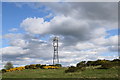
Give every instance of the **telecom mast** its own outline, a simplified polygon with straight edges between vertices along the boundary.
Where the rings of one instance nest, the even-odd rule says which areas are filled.
[[[54,37],[53,40],[54,53],[53,58],[53,65],[58,64],[59,64],[59,63],[58,50],[58,37]]]

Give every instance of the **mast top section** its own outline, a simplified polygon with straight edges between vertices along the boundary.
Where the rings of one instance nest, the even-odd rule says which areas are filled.
[[[54,41],[58,41],[58,37],[54,37],[53,40]]]

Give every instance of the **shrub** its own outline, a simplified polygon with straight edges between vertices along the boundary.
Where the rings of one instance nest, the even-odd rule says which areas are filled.
[[[27,65],[26,64],[25,69],[29,69],[29,65]]]
[[[25,69],[36,69],[37,68],[36,65],[32,64],[31,65],[27,65],[26,64]]]
[[[87,65],[85,63],[87,62],[83,61],[81,62],[80,62],[75,66],[78,67],[85,67]]]
[[[89,61],[85,64],[88,66],[95,66],[102,65],[102,64],[110,62],[109,60],[99,60],[99,59],[95,61]]]
[[[2,69],[2,71],[1,69],[2,73],[8,72],[5,70],[7,69]]]
[[[71,72],[84,71],[85,69],[85,67],[76,67],[73,66],[69,67],[66,71],[65,69],[65,73]]]
[[[110,62],[104,62],[106,63],[102,63],[101,67],[97,68],[100,69],[108,69],[113,67],[114,65]]]
[[[62,65],[60,64],[55,64],[55,66],[62,67]]]
[[[70,67],[66,70],[65,69],[65,73],[72,72],[76,72],[77,70],[77,68],[72,66]]]
[[[104,69],[108,69],[113,67],[112,63],[108,62],[110,63],[104,63],[100,66]]]
[[[45,68],[43,67],[47,65],[41,65],[40,68],[43,69]]]
[[[120,66],[120,62],[116,62],[118,61],[114,62],[110,62],[115,66]]]
[[[77,66],[78,70],[83,71],[87,68],[85,67],[78,67]]]
[[[41,64],[36,64],[36,67],[39,68],[41,67]]]
[[[120,59],[114,59],[113,62],[120,62]]]
[[[120,66],[120,59],[114,59],[114,60],[110,62],[115,66]]]
[[[36,69],[37,68],[36,65],[32,64],[30,66],[29,64],[29,69]]]
[[[92,66],[93,62],[94,61],[89,61],[85,64],[88,66]]]

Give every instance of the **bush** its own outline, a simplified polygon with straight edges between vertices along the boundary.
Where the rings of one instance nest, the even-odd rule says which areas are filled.
[[[92,66],[93,62],[94,61],[89,61],[85,64],[88,66]]]
[[[36,69],[37,68],[36,65],[32,64],[30,66],[29,64],[29,69]]]
[[[113,67],[112,63],[104,63],[100,66],[104,69],[108,69]]]
[[[108,69],[113,67],[114,65],[110,62],[104,62],[106,63],[102,63],[101,67],[97,69]]]
[[[51,66],[56,66],[54,65],[48,65]]]
[[[55,64],[55,66],[62,67],[62,65],[60,64]]]
[[[85,67],[76,67],[73,66],[69,67],[66,71],[65,69],[65,73],[71,72],[84,71],[85,69]]]
[[[120,66],[120,59],[114,59],[114,60],[110,62],[115,66]]]
[[[73,66],[69,67],[66,71],[65,69],[65,73],[72,72],[76,72],[77,70],[77,68]]]
[[[87,62],[83,61],[81,62],[80,62],[75,66],[78,67],[85,67],[87,65],[85,63]]]
[[[8,72],[5,70],[7,69],[2,69],[2,71],[1,69],[2,73]]]
[[[47,65],[41,65],[40,68],[43,69],[45,68],[43,67]]]
[[[88,66],[96,66],[101,65],[105,63],[110,62],[109,60],[99,60],[99,59],[95,61],[89,61],[85,64]]]
[[[110,62],[115,66],[120,66],[120,62]]]
[[[36,65],[32,64],[31,65],[27,65],[26,64],[25,69],[36,69],[37,68]]]
[[[29,69],[29,65],[27,65],[26,64],[25,69]]]
[[[41,67],[41,64],[36,64],[36,67],[39,68]]]

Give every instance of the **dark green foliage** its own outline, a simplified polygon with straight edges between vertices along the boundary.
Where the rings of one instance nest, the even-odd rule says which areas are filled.
[[[120,66],[120,59],[115,59],[110,62],[115,66]]]
[[[36,64],[36,67],[39,68],[41,67],[41,64]]]
[[[114,65],[110,62],[105,62],[107,63],[103,63],[100,68],[97,69],[108,69],[113,67]]]
[[[11,62],[7,62],[4,67],[4,68],[8,70],[8,69],[13,68],[13,64]]]
[[[51,66],[56,66],[54,65],[48,65]]]
[[[62,67],[62,65],[60,64],[55,64],[55,66]]]
[[[26,64],[25,69],[29,69],[29,65],[27,65]]]
[[[102,60],[98,60],[93,62],[93,66],[97,66],[102,64]]]
[[[6,69],[3,69],[1,70],[3,74],[4,73],[6,72]]]
[[[73,66],[69,67],[66,71],[65,69],[65,73],[72,72],[76,72],[77,70],[77,68]]]
[[[36,69],[37,68],[36,65],[30,64],[32,65],[27,65],[26,64],[25,69]]]
[[[92,66],[93,62],[94,61],[89,61],[85,64],[88,66]]]
[[[47,65],[41,65],[40,68],[43,69],[45,69],[43,67]]]
[[[78,67],[85,67],[86,65],[86,61],[83,61],[79,63],[75,66]]]
[[[120,62],[120,59],[115,59],[111,62]]]
[[[96,60],[98,61],[89,61],[85,64],[88,66],[94,66],[101,65],[100,60]]]
[[[120,66],[120,59],[115,59],[111,61],[109,60],[107,60],[103,59],[105,60],[101,60],[91,61],[87,61],[87,63],[84,61],[80,62],[75,66],[80,67],[92,66],[96,66],[100,65],[102,66],[97,69],[107,69],[111,68],[115,66]]]
[[[76,67],[73,66],[69,67],[66,71],[65,69],[65,73],[74,72],[80,71],[84,71],[85,69],[85,67]]]
[[[105,63],[110,62],[109,60],[97,60],[95,61],[89,61],[85,64],[88,66],[96,66],[101,65]]]
[[[36,69],[37,68],[36,65],[31,65],[33,64],[29,65],[29,69]]]

